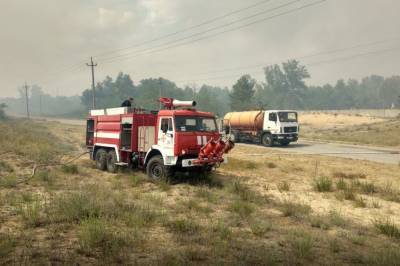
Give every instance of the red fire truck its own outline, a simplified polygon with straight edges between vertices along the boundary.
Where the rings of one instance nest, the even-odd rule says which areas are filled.
[[[86,144],[91,154],[91,159],[95,161],[98,169],[114,172],[121,166],[145,169],[150,179],[157,180],[168,178],[176,171],[192,171],[201,172],[210,171],[224,161],[223,155],[231,150],[235,144],[229,140],[224,140],[218,130],[215,117],[212,113],[198,111],[194,108],[197,102],[191,101],[180,101],[170,98],[160,98],[160,102],[164,105],[164,109],[159,111],[146,111],[142,109],[131,109],[126,107],[97,110],[92,110],[87,120]]]

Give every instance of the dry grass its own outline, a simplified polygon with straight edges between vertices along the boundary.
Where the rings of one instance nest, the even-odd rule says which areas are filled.
[[[399,257],[398,247],[399,203],[395,201],[400,178],[398,167],[336,158],[293,155],[289,156],[270,156],[267,149],[255,146],[249,147],[237,145],[230,156],[228,165],[223,165],[216,174],[205,176],[182,175],[168,183],[151,183],[141,171],[126,171],[115,174],[94,170],[93,163],[86,158],[79,159],[72,166],[41,169],[29,183],[13,184],[12,179],[0,188],[0,264],[69,264],[210,265],[266,265],[310,265],[375,264],[384,263],[393,265]],[[40,122],[33,131],[56,138],[67,146],[74,146],[82,141],[82,128],[54,123],[44,126]],[[1,158],[0,176],[14,176],[17,180],[30,173],[32,163],[26,163],[25,154],[13,153]],[[313,182],[315,158],[320,161],[319,177]],[[267,157],[262,156],[249,159],[245,153],[265,153]],[[339,193],[352,201],[336,199]],[[375,218],[388,216],[392,217],[388,221]],[[373,208],[375,201],[380,208]]]
[[[302,136],[310,139],[319,140],[338,141],[357,144],[365,144],[379,146],[386,146],[391,147],[396,146],[400,146],[400,135],[398,134],[400,127],[400,120],[393,118],[389,120],[364,116],[337,114],[315,113],[313,114],[304,114],[300,115],[300,123],[303,125],[301,133]]]

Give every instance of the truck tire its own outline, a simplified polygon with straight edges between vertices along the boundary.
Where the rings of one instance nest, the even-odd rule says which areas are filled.
[[[149,178],[153,181],[158,181],[167,180],[173,175],[173,171],[171,167],[167,166],[164,165],[164,161],[162,156],[160,155],[155,155],[157,156],[152,157],[149,161],[146,168],[146,172]]]
[[[273,144],[273,139],[271,134],[267,133],[266,133],[262,135],[261,140],[262,145],[266,146],[267,147],[272,147],[274,143]]]
[[[95,154],[96,168],[103,171],[107,169],[107,151],[104,149],[99,149]]]
[[[107,168],[108,172],[112,173],[116,173],[118,169],[117,168],[118,166],[116,164],[117,160],[117,156],[114,150],[110,150],[107,155]]]

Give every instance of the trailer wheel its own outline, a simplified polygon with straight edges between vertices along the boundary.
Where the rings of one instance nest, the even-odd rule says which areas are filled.
[[[97,170],[98,169],[103,171],[107,169],[107,153],[105,149],[100,149],[96,151],[95,158]]]
[[[173,173],[172,168],[164,165],[164,163],[163,159],[161,155],[158,155],[151,158],[148,163],[146,169],[147,174],[152,181],[157,181],[166,180],[173,175]]]
[[[272,147],[273,145],[273,139],[271,134],[265,133],[264,136],[263,134],[261,139],[262,145],[263,145],[267,147]]]
[[[107,170],[112,173],[113,173],[117,172],[117,168],[116,161],[117,163],[117,158],[116,154],[114,150],[111,150],[107,155]]]

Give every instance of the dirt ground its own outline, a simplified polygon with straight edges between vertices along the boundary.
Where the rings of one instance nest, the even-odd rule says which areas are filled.
[[[178,175],[168,182],[151,183],[141,171],[125,171],[115,174],[95,170],[93,162],[85,156],[76,161],[73,166],[42,169],[30,180],[19,183],[29,177],[33,164],[22,154],[0,154],[0,262],[4,264],[80,264],[219,265],[322,265],[353,265],[357,264],[380,265],[397,265],[400,258],[399,248],[400,244],[400,175],[399,166],[321,156],[281,155],[277,151],[254,146],[237,146],[229,156],[228,162],[210,176]],[[38,122],[31,126],[52,134],[71,148],[64,161],[83,151],[84,127]]]

